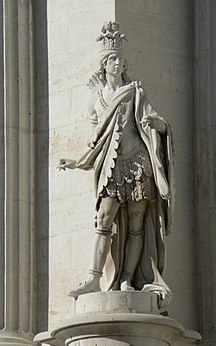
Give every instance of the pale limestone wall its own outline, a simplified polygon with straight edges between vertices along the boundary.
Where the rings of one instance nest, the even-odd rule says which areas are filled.
[[[155,1],[149,0],[119,1],[114,5],[114,0],[107,1],[96,0],[90,1],[48,0],[49,103],[49,121],[50,137],[49,160],[49,216],[50,220],[49,231],[49,286],[49,304],[50,326],[70,316],[73,309],[73,300],[66,295],[70,288],[83,280],[89,267],[91,255],[94,215],[93,177],[91,172],[75,171],[58,172],[56,168],[60,157],[77,158],[84,149],[91,130],[87,118],[87,101],[88,90],[85,85],[92,72],[97,69],[97,47],[95,39],[104,21],[116,18],[120,22],[121,28],[128,38],[129,75],[144,81],[151,102],[158,112],[170,121],[173,130],[176,160],[176,192],[177,198],[174,230],[168,239],[166,280],[174,292],[174,298],[169,309],[170,315],[183,323],[186,328],[197,328],[196,318],[197,314],[195,302],[196,296],[196,274],[194,244],[194,235],[193,122],[193,90],[192,86],[193,70],[192,61],[193,53],[192,30],[192,20],[193,14],[192,1],[184,0]]]
[[[50,262],[50,292],[49,296],[50,310],[50,325],[71,316],[73,309],[73,300],[67,296],[67,292],[74,286],[83,280],[87,271],[91,255],[92,238],[94,226],[94,206],[93,177],[91,172],[75,171],[58,172],[56,168],[61,157],[72,158],[78,158],[80,153],[85,150],[87,140],[91,133],[91,127],[87,119],[87,104],[88,90],[86,84],[92,73],[98,66],[96,58],[97,54],[95,39],[104,20],[114,19],[114,1],[99,0],[89,1],[71,1],[65,0],[57,1],[48,1],[48,35],[49,57],[49,109],[50,117],[49,124],[50,138],[49,161],[50,175],[49,173],[50,203],[49,215],[50,219],[50,238],[49,242]]]

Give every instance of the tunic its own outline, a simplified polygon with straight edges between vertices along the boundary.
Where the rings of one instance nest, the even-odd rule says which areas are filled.
[[[139,201],[143,199],[153,202],[156,198],[156,186],[154,181],[153,172],[148,151],[146,146],[140,138],[140,144],[135,143],[135,146],[131,145],[132,149],[126,153],[122,153],[121,147],[116,148],[117,156],[114,161],[115,166],[112,169],[112,174],[103,190],[100,194],[101,198],[107,196],[115,198],[122,204],[126,204],[129,202]],[[103,97],[103,92],[100,88],[97,92],[98,99],[96,103],[96,109],[100,119],[108,107],[108,106]],[[131,110],[129,117],[127,130],[130,126],[129,133],[125,135],[129,137],[132,130],[133,132],[133,136],[141,137],[138,132],[136,126],[133,112]],[[124,117],[119,115],[118,120],[119,129],[118,131],[123,137],[124,127]],[[122,103],[121,110],[124,108]]]

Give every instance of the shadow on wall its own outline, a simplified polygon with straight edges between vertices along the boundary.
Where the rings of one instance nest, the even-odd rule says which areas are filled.
[[[0,254],[4,254],[5,243],[4,242],[4,201],[5,179],[4,175],[5,171],[4,166],[5,166],[4,157],[4,144],[3,146],[4,140],[4,92],[3,88],[0,88],[0,141],[1,145],[0,154],[0,168],[1,166],[0,173]],[[0,16],[1,20],[0,25],[0,80],[3,81],[4,79],[3,52],[4,54],[3,47],[3,37],[2,33],[3,27],[3,2],[0,2]],[[0,255],[0,292],[4,292],[4,275],[5,277],[4,268],[5,267],[4,260],[4,255]],[[4,309],[0,308],[0,330],[4,329]],[[4,307],[4,294],[0,294],[0,307]]]
[[[37,332],[48,329],[48,306],[49,284],[49,214],[49,160],[48,156],[49,148],[49,123],[48,70],[48,53],[47,30],[47,2],[43,0],[38,0],[33,2],[34,22],[35,57],[36,79],[36,115],[37,137],[37,193],[36,208],[37,250]]]

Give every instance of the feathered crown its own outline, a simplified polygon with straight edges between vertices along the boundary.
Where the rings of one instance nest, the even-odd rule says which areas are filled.
[[[124,42],[126,38],[124,34],[120,34],[119,29],[119,24],[116,22],[110,22],[112,21],[105,23],[102,28],[100,35],[97,37],[96,41],[100,43],[100,48],[99,50],[103,55],[114,51],[114,52],[122,50],[124,47]]]

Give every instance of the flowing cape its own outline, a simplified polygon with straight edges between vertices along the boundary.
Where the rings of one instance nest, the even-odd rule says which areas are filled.
[[[152,284],[168,288],[162,278],[165,262],[165,235],[169,234],[173,218],[174,202],[174,181],[172,140],[172,136],[169,124],[153,110],[151,106],[144,97],[142,88],[131,85],[127,85],[122,87],[106,111],[103,121],[96,126],[94,133],[90,141],[90,146],[81,158],[72,167],[68,164],[68,168],[78,168],[85,170],[94,169],[95,173],[95,189],[97,201],[96,208],[98,210],[100,206],[101,194],[109,179],[112,175],[112,169],[115,165],[115,159],[117,156],[117,149],[120,142],[122,133],[119,130],[118,118],[125,100],[130,99],[134,104],[134,113],[136,125],[139,133],[148,150],[152,166],[155,183],[157,187],[157,199],[155,203],[149,203],[144,219],[143,226],[144,232],[142,256],[134,276],[133,284],[136,289],[142,289],[147,284]],[[127,237],[127,212],[126,207],[120,207],[116,216],[113,231],[113,237],[110,255],[109,255],[105,265],[104,286],[106,288],[118,289],[126,250],[125,245]],[[161,121],[166,126],[166,131],[162,133],[153,127],[151,122],[145,121],[148,117],[152,117]]]

